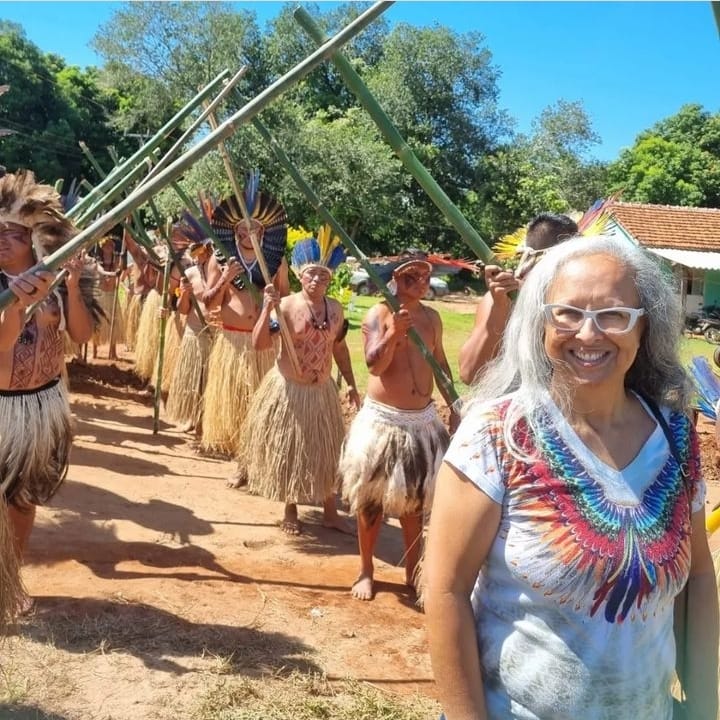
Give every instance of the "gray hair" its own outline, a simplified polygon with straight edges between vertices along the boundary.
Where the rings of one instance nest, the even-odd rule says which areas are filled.
[[[612,257],[631,271],[641,305],[645,310],[645,327],[636,357],[625,378],[626,387],[655,402],[682,411],[686,410],[690,395],[690,383],[677,353],[682,328],[681,306],[677,291],[670,275],[651,254],[626,240],[597,236],[570,239],[550,249],[525,280],[506,329],[500,354],[486,369],[474,385],[471,395],[472,401],[489,401],[511,392],[515,393],[507,413],[504,432],[507,446],[516,454],[518,450],[512,440],[512,428],[524,417],[532,427],[536,428],[535,411],[542,404],[548,393],[552,376],[552,365],[544,349],[545,318],[542,308],[552,284],[565,265],[578,258],[600,255]],[[570,388],[557,388],[561,394],[557,400],[561,411],[565,412],[572,402]]]

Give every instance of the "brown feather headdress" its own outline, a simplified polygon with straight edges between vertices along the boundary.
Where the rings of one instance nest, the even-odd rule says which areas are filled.
[[[63,246],[78,232],[72,222],[65,217],[60,196],[51,185],[37,183],[33,172],[28,170],[20,170],[13,174],[7,174],[0,178],[0,222],[9,222],[28,227],[32,233],[32,241],[38,260]]]

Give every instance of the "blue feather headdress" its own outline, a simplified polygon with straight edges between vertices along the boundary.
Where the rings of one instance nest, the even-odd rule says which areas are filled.
[[[338,237],[333,235],[329,225],[325,225],[319,230],[317,239],[312,237],[298,241],[292,249],[291,266],[298,278],[308,267],[321,266],[333,272],[345,259],[345,251]]]
[[[697,398],[696,402],[698,410],[704,415],[714,421],[717,419],[717,405],[720,398],[720,378],[717,377],[711,368],[707,359],[702,356],[697,356],[692,358],[690,369],[690,375],[696,388]]]
[[[281,264],[287,244],[287,218],[284,208],[274,197],[259,191],[260,172],[256,170],[249,173],[244,191],[244,199],[250,217],[260,223],[264,229],[261,247],[270,275],[274,276]],[[235,196],[230,196],[222,201],[213,211],[211,221],[213,231],[230,256],[240,257],[235,240],[235,231],[238,225],[245,222]],[[252,281],[259,287],[264,287],[264,282],[259,269],[255,266],[252,270]]]

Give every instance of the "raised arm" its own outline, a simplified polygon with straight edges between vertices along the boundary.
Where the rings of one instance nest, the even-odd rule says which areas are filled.
[[[369,310],[362,323],[363,340],[366,364],[371,374],[378,376],[383,374],[392,362],[395,350],[401,338],[405,336],[411,325],[411,320],[407,310],[401,310],[397,313],[392,313],[386,305],[380,303]]]
[[[435,341],[433,349],[433,355],[438,364],[452,383],[453,377],[444,349],[443,342],[443,329],[442,322],[439,313],[431,309]],[[438,384],[438,390],[445,401],[450,410],[450,416],[449,420],[450,432],[454,433],[458,426],[460,421],[460,415],[458,409],[453,406],[453,400],[449,395],[444,387]]]

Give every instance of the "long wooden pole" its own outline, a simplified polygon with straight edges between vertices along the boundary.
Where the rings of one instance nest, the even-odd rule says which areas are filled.
[[[170,276],[172,265],[172,261],[169,256],[164,268],[162,298],[162,314],[160,320],[160,331],[159,339],[154,400],[153,425],[153,434],[157,434],[159,429],[159,415],[162,387],[162,377],[164,356],[165,334],[167,318],[166,318],[168,307],[168,293]],[[159,227],[157,232],[162,232]]]
[[[235,197],[240,208],[248,233],[265,285],[271,285],[273,280],[263,254],[262,249],[255,230],[252,225],[250,214],[246,205],[243,192],[239,185],[233,169],[231,159],[224,142],[222,140],[218,146],[223,162],[226,173],[231,183]],[[281,336],[289,359],[296,376],[301,376],[302,372],[290,331],[283,319],[279,307],[276,316]],[[218,124],[214,112],[209,112],[208,118],[212,131],[217,130]],[[253,281],[249,277],[249,282]]]
[[[273,151],[276,157],[312,206],[325,222],[329,224],[340,239],[345,247],[358,260],[393,311],[397,312],[401,309],[397,299],[389,290],[380,276],[362,251],[326,207],[263,123],[257,117],[252,120],[253,125]],[[416,346],[430,366],[437,381],[453,403],[459,398],[452,382],[414,328],[409,328],[408,337]]]
[[[331,59],[349,89],[354,93],[405,167],[413,176],[470,248],[487,264],[498,264],[495,256],[479,235],[422,164],[346,58],[338,51]],[[293,14],[296,21],[316,44],[320,45],[325,42],[323,33],[306,10],[298,6]]]
[[[124,200],[92,223],[68,243],[44,259],[36,268],[53,271],[96,237],[110,228],[179,176],[219,143],[234,133],[238,126],[248,121],[300,79],[308,74],[339,47],[347,42],[386,10],[393,3],[381,1],[372,6],[330,40],[253,99],[224,122],[217,130],[204,138],[190,150],[176,160],[150,182],[134,191]],[[8,289],[0,292],[0,311],[16,301],[16,296]]]
[[[230,74],[226,68],[220,73],[204,88],[200,91],[164,125],[135,153],[123,163],[115,167],[111,173],[91,192],[77,203],[68,214],[69,217],[74,218],[83,213],[115,184],[128,173],[130,169],[135,167],[139,161],[157,148],[204,99],[212,94],[220,83]]]

